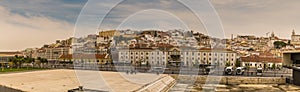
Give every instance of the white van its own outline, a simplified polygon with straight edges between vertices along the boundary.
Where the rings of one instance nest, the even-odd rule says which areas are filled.
[[[231,65],[230,67],[226,67],[225,70],[225,74],[230,75],[234,74],[233,73],[233,67]]]
[[[243,67],[237,67],[236,70],[236,75],[243,75],[245,70],[245,68]]]
[[[263,70],[262,68],[257,68],[257,69],[256,73],[257,71],[256,75],[258,76],[262,76]]]

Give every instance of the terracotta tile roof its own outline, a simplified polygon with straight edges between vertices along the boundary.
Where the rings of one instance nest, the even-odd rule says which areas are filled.
[[[210,48],[201,48],[198,50],[203,51],[225,51],[234,52],[232,50],[223,48],[212,48],[214,49]]]
[[[262,57],[273,57],[275,56],[271,53],[268,53],[265,52],[258,54]]]
[[[241,60],[244,62],[262,62],[277,63],[281,63],[282,62],[282,58],[274,57],[264,57],[257,55],[250,55],[252,56],[242,57],[241,56]]]
[[[108,54],[74,54],[76,55],[70,54],[64,54],[60,56],[59,59],[109,59],[110,58]]]

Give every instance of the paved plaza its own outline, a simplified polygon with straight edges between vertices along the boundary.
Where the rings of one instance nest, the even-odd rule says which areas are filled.
[[[84,70],[76,70],[78,71],[63,69],[59,69],[55,70],[49,70],[37,71],[18,73],[0,74],[0,85],[2,85],[13,88],[31,92],[66,92],[71,89],[78,88],[78,86],[84,86],[84,88],[86,88],[105,91],[126,92],[135,90],[141,87],[151,81],[153,81],[158,78],[165,75],[147,74],[138,73],[136,74],[129,74],[117,72],[88,71]],[[144,79],[144,78],[148,78],[149,79]]]

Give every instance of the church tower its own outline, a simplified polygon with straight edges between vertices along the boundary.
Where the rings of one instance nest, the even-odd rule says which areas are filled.
[[[296,35],[295,32],[294,28],[292,34],[292,35]]]
[[[274,38],[275,36],[274,32],[272,32],[271,37]]]

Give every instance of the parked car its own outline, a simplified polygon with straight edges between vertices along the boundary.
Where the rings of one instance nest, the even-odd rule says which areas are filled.
[[[243,67],[237,67],[235,73],[236,71],[236,75],[243,75],[245,71],[245,68]]]
[[[233,73],[233,67],[231,65],[230,67],[226,67],[225,70],[225,74],[228,75],[232,75]]]

